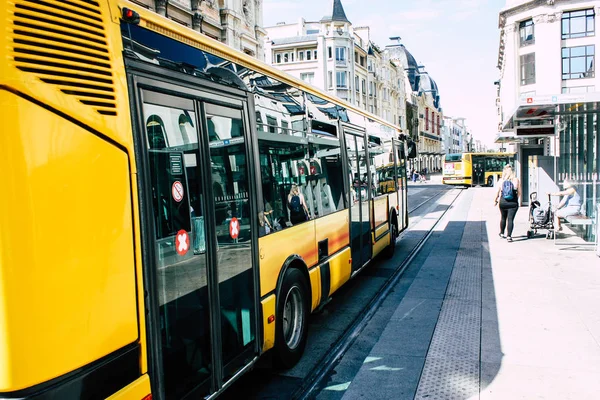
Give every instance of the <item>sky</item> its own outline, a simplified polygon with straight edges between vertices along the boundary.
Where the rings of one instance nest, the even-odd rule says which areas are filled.
[[[389,37],[400,36],[404,45],[437,83],[439,88],[441,105],[445,116],[464,117],[476,140],[480,140],[489,147],[493,146],[498,124],[495,102],[496,90],[494,83],[499,77],[497,66],[499,37],[498,20],[499,11],[506,5],[506,0],[341,0],[347,16],[354,26],[370,26],[371,40],[381,47],[391,44]],[[264,27],[273,26],[279,22],[294,23],[302,17],[309,21],[318,21],[332,10],[332,0],[264,0]]]

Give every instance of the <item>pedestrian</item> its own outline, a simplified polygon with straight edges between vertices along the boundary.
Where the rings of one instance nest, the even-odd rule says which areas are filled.
[[[294,225],[301,223],[310,219],[309,216],[310,215],[303,194],[299,190],[298,186],[294,183],[292,186],[288,196],[288,203],[287,205],[290,211],[290,222]]]
[[[502,238],[506,238],[508,242],[513,242],[512,236],[515,216],[520,204],[521,189],[519,180],[515,175],[511,165],[507,164],[503,170],[502,177],[497,186],[498,187],[495,198],[494,205],[499,205],[501,215],[499,236]],[[506,237],[505,234],[505,228],[506,230]]]
[[[564,218],[566,217],[580,214],[581,204],[582,206],[580,194],[579,196],[574,185],[570,180],[565,179],[563,183],[564,190],[554,193],[548,193],[553,196],[563,196],[562,200],[559,203],[555,212],[555,231],[561,231],[562,227],[560,222],[560,218]]]

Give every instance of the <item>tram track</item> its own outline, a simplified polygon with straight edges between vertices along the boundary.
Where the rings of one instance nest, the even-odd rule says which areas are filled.
[[[375,294],[369,303],[339,338],[331,347],[327,353],[320,361],[315,369],[304,378],[303,383],[292,395],[291,399],[304,400],[313,399],[319,392],[324,382],[342,358],[346,352],[366,327],[385,299],[395,286],[406,270],[418,255],[440,223],[461,195],[462,189],[452,200],[440,217],[421,239],[417,243],[395,271]],[[448,193],[448,190],[440,190],[410,210],[409,215],[443,193]]]
[[[430,197],[423,201],[413,208],[409,210],[409,214],[413,213],[415,211],[423,206],[432,200],[440,195],[448,192],[447,188],[446,190],[440,190],[432,195]]]

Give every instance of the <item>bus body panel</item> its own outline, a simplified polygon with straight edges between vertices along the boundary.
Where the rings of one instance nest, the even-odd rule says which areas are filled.
[[[151,393],[150,379],[148,375],[144,373],[144,375],[124,388],[108,398],[107,400],[141,400]]]
[[[35,5],[36,12],[31,10],[31,2],[18,0],[6,2],[0,9],[0,30],[11,34],[0,35],[0,48],[5,49],[0,54],[3,58],[0,63],[0,85],[6,85],[13,90],[35,99],[48,106],[67,115],[75,117],[78,121],[94,129],[130,150],[134,147],[131,133],[129,104],[122,52],[122,42],[119,23],[112,22],[108,2],[102,1],[83,4],[79,6],[74,3],[61,3],[61,8],[52,8],[52,13],[61,17],[47,15],[48,6]],[[67,45],[64,40],[69,40],[80,45]],[[135,163],[130,164],[131,171],[135,173]],[[81,22],[73,22],[74,15],[79,18]],[[19,45],[13,42],[12,37],[20,40]],[[19,30],[14,35],[12,30]],[[22,8],[21,4],[30,8]]]
[[[318,259],[317,246],[315,239],[315,225],[316,221],[312,220],[260,238],[258,243],[260,258],[260,296],[263,297],[275,290],[281,269],[288,258],[292,255],[298,255],[305,263],[309,267],[316,264]]]
[[[380,240],[384,237],[382,236],[389,231],[389,226],[386,224],[381,226],[375,230],[374,235],[375,242],[381,241]]]
[[[337,254],[329,260],[330,280],[330,284],[329,295],[331,295],[347,282],[350,278],[352,270],[351,265],[351,250],[348,246],[345,250]]]
[[[383,196],[377,198],[373,200],[374,217],[373,221],[374,229],[378,229],[381,225],[386,224],[387,227],[389,207],[388,196]],[[374,237],[378,238],[378,234]]]
[[[316,228],[316,239],[317,243],[328,238],[328,254],[332,255],[349,245],[348,210],[342,210],[335,213],[319,218],[315,220]]]
[[[311,302],[311,311],[316,309],[320,303],[322,294],[321,291],[321,267],[317,267],[309,270],[309,277],[311,288],[312,297]]]
[[[276,312],[276,297],[273,293],[261,301],[262,312],[263,326],[263,344],[262,351],[264,352],[270,349],[274,346],[275,340],[275,321],[269,322],[269,316],[275,316]]]
[[[0,90],[1,116],[8,124],[5,135],[0,135],[0,146],[3,155],[0,159],[0,186],[8,189],[0,199],[0,299],[2,303],[0,349],[0,391],[12,391],[25,388],[55,378],[92,362],[138,340],[138,329],[129,160],[124,151],[79,126],[8,91]]]
[[[390,243],[390,235],[388,230],[388,233],[383,236],[377,241],[375,243],[373,246],[373,257],[374,257],[383,251]]]
[[[399,205],[400,207],[399,200],[399,192],[392,192],[394,193],[390,193],[388,197],[389,201],[389,207],[391,208],[398,209]]]

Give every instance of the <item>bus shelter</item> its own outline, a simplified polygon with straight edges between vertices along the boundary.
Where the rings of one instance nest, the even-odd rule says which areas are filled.
[[[599,234],[598,217],[600,206],[600,188],[598,177],[600,166],[600,139],[598,135],[600,120],[600,93],[584,93],[580,94],[565,94],[550,96],[538,96],[521,98],[516,108],[503,123],[503,130],[497,137],[497,143],[511,143],[516,147],[518,170],[523,185],[524,203],[528,198],[530,189],[537,186],[529,179],[537,179],[533,171],[536,167],[535,162],[551,161],[550,176],[555,186],[562,187],[565,178],[575,183],[576,188],[582,199],[581,216],[574,225],[574,231],[587,241],[597,243]],[[557,204],[559,199],[555,198],[552,203]]]

